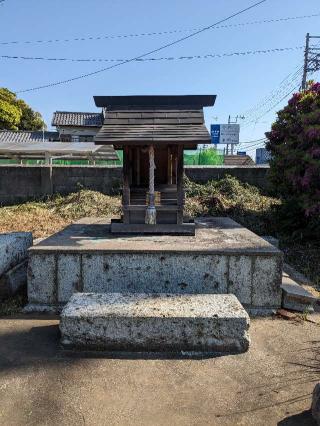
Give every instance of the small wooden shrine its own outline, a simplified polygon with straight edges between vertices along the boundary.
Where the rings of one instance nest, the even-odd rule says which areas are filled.
[[[95,143],[101,145],[113,145],[115,149],[123,150],[123,193],[122,200],[123,216],[121,221],[112,221],[111,232],[118,233],[141,233],[194,235],[194,224],[183,222],[184,197],[183,176],[183,151],[190,149],[196,149],[198,144],[210,144],[210,135],[204,124],[203,107],[214,106],[215,95],[189,95],[187,96],[94,96],[96,106],[104,108],[104,121],[103,125],[95,137]]]

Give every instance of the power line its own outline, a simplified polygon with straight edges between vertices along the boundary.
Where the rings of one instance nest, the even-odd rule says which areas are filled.
[[[283,96],[282,96],[280,100],[277,99],[277,102],[272,104],[273,105],[264,112],[264,113],[259,116],[256,115],[254,120],[247,122],[245,126],[244,127],[248,126],[251,123],[257,123],[259,120],[270,112],[292,93],[292,92],[300,87],[300,85],[295,83],[294,87],[291,87],[291,90]],[[292,79],[287,86],[292,85],[293,82],[297,83],[297,79],[300,80],[300,74],[303,70],[303,66],[299,66],[297,70],[294,72],[285,77],[280,84],[280,88],[282,83],[286,81],[291,75]],[[318,51],[317,47],[320,46],[320,42],[315,46],[314,50]],[[258,145],[249,146],[249,149],[253,149],[253,148]],[[279,93],[283,93],[283,88],[281,92]],[[261,144],[263,142],[261,142],[257,144]],[[240,146],[241,148],[241,143]]]
[[[47,43],[68,42],[89,41],[93,41],[109,39],[115,39],[141,37],[163,35],[177,34],[178,33],[199,31],[202,28],[194,28],[192,29],[178,29],[165,31],[155,32],[150,32],[131,34],[107,35],[97,36],[93,36],[77,37],[69,39],[56,39],[38,40],[16,41],[6,41],[0,42],[0,45],[19,44],[30,44]],[[256,21],[225,25],[219,26],[215,26],[215,29],[221,29],[244,26],[251,25],[256,25],[268,23],[284,22],[287,21],[294,20],[311,18],[320,16],[320,12],[316,14],[288,17]],[[1,2],[6,0],[0,0]]]
[[[294,47],[274,48],[270,49],[236,52],[216,54],[196,55],[173,57],[145,58],[133,60],[136,62],[159,61],[187,60],[204,59],[210,59],[237,56],[254,55],[259,54],[276,53],[297,50],[303,49],[305,46],[298,46]],[[100,58],[67,58],[45,57],[21,56],[0,55],[1,59],[29,60],[46,61],[57,61],[80,62],[123,62],[128,59]]]
[[[293,81],[300,77],[300,73],[302,70],[302,66],[299,66],[297,70],[291,73],[284,78],[280,83],[278,87],[278,88],[273,89],[270,93],[255,105],[243,113],[246,117],[244,124],[248,121],[248,118],[255,115],[256,111],[260,109],[271,101],[274,101],[275,98],[285,90],[286,90],[289,84]]]
[[[284,87],[280,89],[277,93],[277,96],[271,97],[258,108],[256,109],[252,115],[247,116],[247,120],[246,121],[243,125],[243,127],[246,127],[252,123],[255,123],[259,121],[259,119],[266,115],[265,113],[261,114],[260,110],[262,110],[266,107],[268,112],[274,107],[272,106],[276,106],[283,100],[283,94],[285,93],[287,92],[288,88],[292,88],[290,93],[296,89],[297,88],[299,88],[299,84],[296,83],[300,81],[300,76],[298,75]],[[285,98],[286,94],[284,96]]]
[[[285,99],[290,95],[301,86],[299,85],[294,86],[296,87],[291,88],[289,92],[284,95],[279,101],[274,104],[265,112],[261,115],[255,120],[251,122],[247,123],[248,124],[255,122],[256,122],[266,115],[270,112],[277,106]]]
[[[245,13],[246,11],[250,10],[267,1],[268,0],[261,0],[255,3],[250,6],[232,14],[225,18],[220,20],[213,24],[205,27],[191,34],[152,50],[145,53],[124,61],[115,64],[109,67],[104,68],[88,73],[80,75],[75,77],[44,85],[22,90],[15,92],[17,93],[21,93],[38,90],[45,88],[59,85],[64,84],[98,74],[106,71],[137,60],[158,52],[167,48],[178,44],[193,37],[206,31],[241,14]]]
[[[248,146],[245,146],[246,149],[250,149],[249,150],[258,146],[265,145],[265,142],[268,140],[266,139],[262,140],[264,141],[257,142]]]
[[[244,124],[244,127],[248,126],[250,123],[257,122],[258,118],[261,114],[260,110],[268,109],[270,105],[273,105],[277,100],[281,99],[284,94],[289,90],[287,89],[295,87],[300,80],[300,76],[302,71],[302,65],[300,68],[286,78],[285,84],[281,84],[278,89],[273,90],[270,95],[265,98],[265,100],[251,109],[251,113],[246,114],[246,120]],[[290,81],[287,79],[291,77]]]
[[[255,108],[255,113],[248,117],[245,123],[244,122],[244,127],[246,127],[252,123],[258,122],[261,118],[267,114],[275,107],[280,103],[290,94],[301,86],[296,82],[300,80],[301,74],[303,70],[303,66],[300,66],[293,74],[289,74],[286,78],[287,79],[292,75],[292,79],[282,88],[280,88],[274,95],[271,91],[271,96],[260,106]],[[263,106],[267,106],[267,111],[259,115],[259,112],[256,112],[263,108]],[[284,90],[288,88],[289,86],[291,89],[291,91],[283,96]],[[279,102],[274,103],[275,99]],[[271,108],[268,107],[272,104]],[[279,98],[279,94],[280,96],[282,98]]]
[[[244,124],[257,114],[257,111],[262,109],[265,106],[269,104],[274,102],[274,100],[282,96],[282,95],[292,83],[300,79],[300,74],[302,71],[303,65],[297,67],[297,69],[286,76],[279,84],[278,88],[274,89],[264,98],[254,106],[250,108],[250,109],[243,113],[246,117]]]
[[[304,65],[297,67],[297,70],[291,73],[282,80],[278,89],[279,90],[274,90],[261,102],[244,113],[246,115],[246,119],[244,123],[245,128],[249,123],[256,122],[260,119],[256,117],[260,114],[257,111],[262,109],[265,106],[269,106],[275,99],[279,99],[279,95],[282,96],[285,90],[289,87],[293,87],[292,85],[293,83],[296,89],[296,82],[301,79],[300,78],[304,68]],[[320,42],[313,47],[314,50],[317,50],[317,47],[320,46]],[[292,79],[287,82],[286,81],[290,78]],[[286,85],[284,86],[282,85],[286,82]],[[317,53],[313,55],[316,57]],[[252,120],[253,116],[256,118]]]
[[[249,144],[258,142],[265,141],[266,139],[265,137],[260,139],[250,141],[246,141],[240,142],[240,145],[245,144]]]
[[[243,149],[250,150],[256,146],[265,145],[267,138],[263,138],[255,141],[254,140],[250,142],[252,143],[246,142],[240,142],[239,147],[239,149]]]

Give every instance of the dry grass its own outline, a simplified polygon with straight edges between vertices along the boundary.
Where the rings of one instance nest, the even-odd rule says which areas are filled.
[[[227,177],[219,181],[213,181],[203,185],[196,184],[186,179],[186,203],[185,210],[186,214],[192,217],[209,215],[216,216],[229,216],[259,235],[272,235],[277,236],[279,230],[274,219],[274,211],[281,202],[277,199],[263,195],[256,187],[244,184],[232,177]],[[81,189],[77,192],[66,196],[54,196],[46,201],[25,203],[13,206],[0,208],[0,232],[25,231],[32,231],[34,238],[40,238],[48,236],[58,231],[69,224],[86,216],[103,216],[107,218],[118,217],[121,211],[120,196],[109,196],[93,191]],[[306,244],[298,247],[288,239],[284,242],[282,247],[285,253],[286,261],[291,264],[306,275],[320,288],[320,247]],[[19,305],[19,300],[13,299],[9,308],[13,313],[16,309],[15,304]]]
[[[61,229],[72,222],[86,216],[106,216],[104,217],[118,216],[120,212],[120,198],[116,196],[112,197],[93,191],[83,189],[77,192],[64,197],[60,196],[56,196],[43,202],[29,202],[13,206],[0,208],[0,232],[25,231],[29,231],[33,233],[34,238],[40,238],[45,237]]]
[[[67,225],[84,217],[90,216],[94,217],[103,216],[108,218],[119,216],[121,211],[120,196],[108,196],[101,193],[89,190],[82,189],[77,192],[66,196],[57,195],[45,201],[25,203],[13,206],[0,208],[0,232],[23,231],[32,231],[34,238],[45,237],[61,229]],[[222,180],[209,182],[205,185],[196,184],[186,179],[187,196],[185,210],[186,214],[192,217],[205,216],[205,215],[222,216],[228,215],[258,234],[274,234],[274,222],[272,218],[273,208],[279,204],[279,200],[262,195],[256,187],[241,183],[233,177],[228,177]]]
[[[284,253],[286,262],[293,266],[311,280],[312,283],[314,284],[317,291],[320,291],[320,244],[312,243],[298,244],[294,242],[287,241],[283,243],[282,249]]]
[[[274,209],[281,203],[278,199],[268,196],[262,195],[258,188],[248,184],[242,183],[233,177],[228,176],[220,181],[211,181],[204,185],[196,184],[187,179],[185,181],[187,191],[186,208],[186,212],[190,217],[205,216],[229,216],[235,220],[259,235],[276,234],[275,224],[273,218]]]

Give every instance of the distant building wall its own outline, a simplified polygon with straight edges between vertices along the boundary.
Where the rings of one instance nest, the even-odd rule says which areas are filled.
[[[116,166],[101,167],[97,166],[53,166],[51,171],[49,166],[1,165],[0,166],[0,204],[7,205],[21,202],[33,199],[38,199],[54,193],[66,194],[77,191],[80,186],[107,194],[111,194],[117,192],[120,188],[122,176],[122,167]],[[187,166],[185,169],[186,175],[191,179],[199,183],[204,183],[210,180],[221,179],[227,175],[231,175],[236,177],[243,182],[247,182],[263,189],[268,189],[267,173],[269,168],[268,166],[259,167],[245,166],[240,167],[214,166]]]
[[[271,158],[271,155],[269,151],[268,152],[266,148],[260,148],[256,149],[256,164],[260,165],[264,164],[268,164]]]

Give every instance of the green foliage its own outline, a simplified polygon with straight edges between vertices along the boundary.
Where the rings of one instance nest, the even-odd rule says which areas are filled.
[[[40,113],[33,111],[31,107],[24,101],[20,99],[12,92],[5,88],[0,88],[0,130],[40,130],[44,128],[45,124]]]
[[[20,109],[6,101],[0,98],[0,130],[18,130],[18,126],[21,119],[22,114]]]
[[[320,234],[320,83],[312,84],[303,92],[294,94],[285,108],[278,112],[278,117],[270,132],[266,133],[268,139],[267,148],[271,153],[272,157],[270,164],[270,178],[275,194],[281,197],[283,202],[278,215],[278,219],[282,226],[282,230],[284,234],[292,233],[294,237],[299,239],[310,238],[319,238]]]

